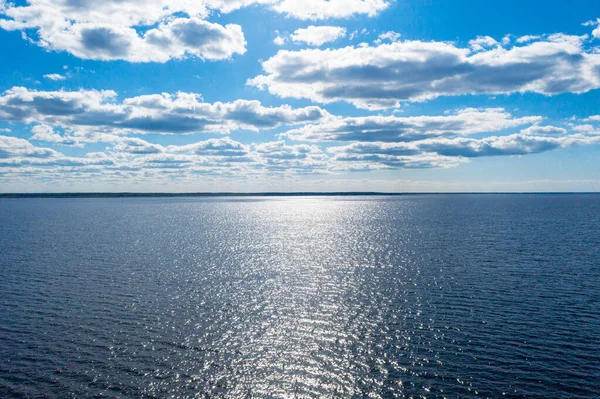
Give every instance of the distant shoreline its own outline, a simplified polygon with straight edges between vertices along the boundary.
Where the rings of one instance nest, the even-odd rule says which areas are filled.
[[[168,198],[177,197],[297,197],[320,196],[404,196],[427,195],[529,195],[562,195],[569,194],[573,195],[592,194],[600,194],[599,192],[434,192],[412,193],[408,192],[404,193],[366,192],[251,192],[247,193],[227,192],[208,192],[186,193],[161,193],[111,192],[101,193],[84,192],[86,193],[0,193],[0,198],[157,198],[164,197]]]

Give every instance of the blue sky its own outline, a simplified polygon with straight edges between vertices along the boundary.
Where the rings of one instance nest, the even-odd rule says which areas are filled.
[[[102,191],[600,191],[600,26],[600,4],[596,1],[527,1],[277,0],[138,1],[134,0],[43,0],[0,2],[0,192]]]

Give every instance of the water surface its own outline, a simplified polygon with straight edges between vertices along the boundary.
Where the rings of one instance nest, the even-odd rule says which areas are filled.
[[[52,199],[0,199],[0,397],[165,397],[298,398],[493,397],[564,398],[597,397],[600,385],[600,195],[433,195],[392,197]]]

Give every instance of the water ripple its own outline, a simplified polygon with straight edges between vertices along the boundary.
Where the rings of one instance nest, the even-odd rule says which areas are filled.
[[[368,398],[423,397],[430,398],[499,397],[566,398],[595,397],[600,390],[600,196],[592,195],[403,196],[399,197],[224,199],[5,199],[0,201],[0,374],[0,397],[95,397]]]

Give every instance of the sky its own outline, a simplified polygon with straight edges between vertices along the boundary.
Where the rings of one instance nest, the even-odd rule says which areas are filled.
[[[0,0],[0,192],[251,192],[282,191],[485,192],[600,191],[600,1],[556,1],[390,0],[35,0],[11,2]]]

